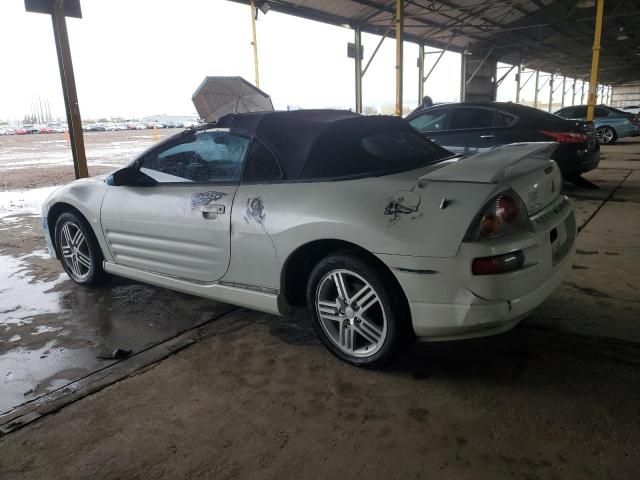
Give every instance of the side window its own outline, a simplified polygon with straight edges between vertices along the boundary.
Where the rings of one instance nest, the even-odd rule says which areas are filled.
[[[583,106],[574,108],[571,114],[568,118],[586,118],[587,116],[587,107],[581,107]]]
[[[594,111],[594,116],[597,117],[603,117],[608,116],[609,112],[605,109],[596,107]]]
[[[243,174],[243,181],[248,182],[261,182],[282,180],[282,175],[281,170],[277,161],[271,153],[261,142],[254,140],[251,145],[247,158]]]
[[[160,183],[185,182],[239,182],[245,155],[249,142],[248,138],[225,131],[202,131],[185,137],[177,143],[173,143],[142,158],[140,164],[140,170]]]
[[[449,116],[447,110],[440,110],[433,112],[426,112],[410,120],[409,121],[413,128],[422,133],[443,130],[446,126],[446,122]]]
[[[498,125],[501,126],[506,127],[511,126],[516,123],[517,118],[513,115],[503,112],[499,111],[501,112],[497,112]]]
[[[494,111],[482,108],[455,108],[450,125],[450,130],[459,129],[487,128],[493,126],[494,122]]]
[[[556,112],[556,115],[558,115],[564,118],[575,118],[575,114],[573,113],[577,110],[574,108],[563,108]]]

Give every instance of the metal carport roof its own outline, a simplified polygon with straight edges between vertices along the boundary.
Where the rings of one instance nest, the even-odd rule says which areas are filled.
[[[595,19],[594,1],[582,0],[405,0],[404,39],[435,47],[461,52],[466,49],[478,55],[485,55],[492,49],[491,56],[502,62],[513,64],[523,63],[530,68],[580,78],[588,75],[590,69]],[[640,2],[636,0],[607,0],[605,6],[599,81],[603,83],[617,84],[640,79]],[[363,32],[395,35],[393,23],[395,8],[395,0],[267,0],[268,6],[275,11],[336,25],[360,27]],[[250,0],[231,0],[249,5]]]

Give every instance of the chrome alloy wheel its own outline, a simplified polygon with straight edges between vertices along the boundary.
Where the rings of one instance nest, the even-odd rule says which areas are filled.
[[[84,281],[88,276],[91,269],[91,258],[88,245],[87,240],[78,225],[72,222],[65,223],[60,231],[60,249],[63,261],[68,268],[70,274],[78,281]]]
[[[614,132],[611,128],[607,127],[603,127],[596,130],[596,136],[599,143],[604,144],[608,144],[613,141],[615,136]]]
[[[383,345],[387,335],[387,319],[384,308],[379,296],[374,289],[363,277],[349,270],[341,269],[328,272],[319,283],[316,292],[316,309],[322,328],[333,344],[346,354],[356,357],[368,357],[376,353]]]

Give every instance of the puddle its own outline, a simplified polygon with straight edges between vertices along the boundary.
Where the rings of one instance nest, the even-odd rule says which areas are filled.
[[[0,219],[12,221],[10,217],[28,215],[40,215],[42,206],[47,197],[58,187],[49,187],[37,188],[26,190],[0,191]]]
[[[25,258],[21,259],[0,254],[0,269],[3,273],[0,277],[0,328],[13,324],[22,324],[35,315],[49,313],[60,312],[61,308],[58,296],[54,294],[45,294],[69,279],[65,274],[61,273],[54,280],[46,281],[41,281],[37,279],[34,272]]]

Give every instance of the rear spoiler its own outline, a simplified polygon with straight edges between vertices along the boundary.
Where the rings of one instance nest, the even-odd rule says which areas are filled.
[[[523,162],[532,163],[537,167],[541,161],[545,163],[549,161],[558,144],[554,142],[528,142],[503,145],[478,154],[463,158],[441,168],[428,173],[419,179],[423,181],[447,181],[489,183],[497,183],[505,179],[516,165]]]

